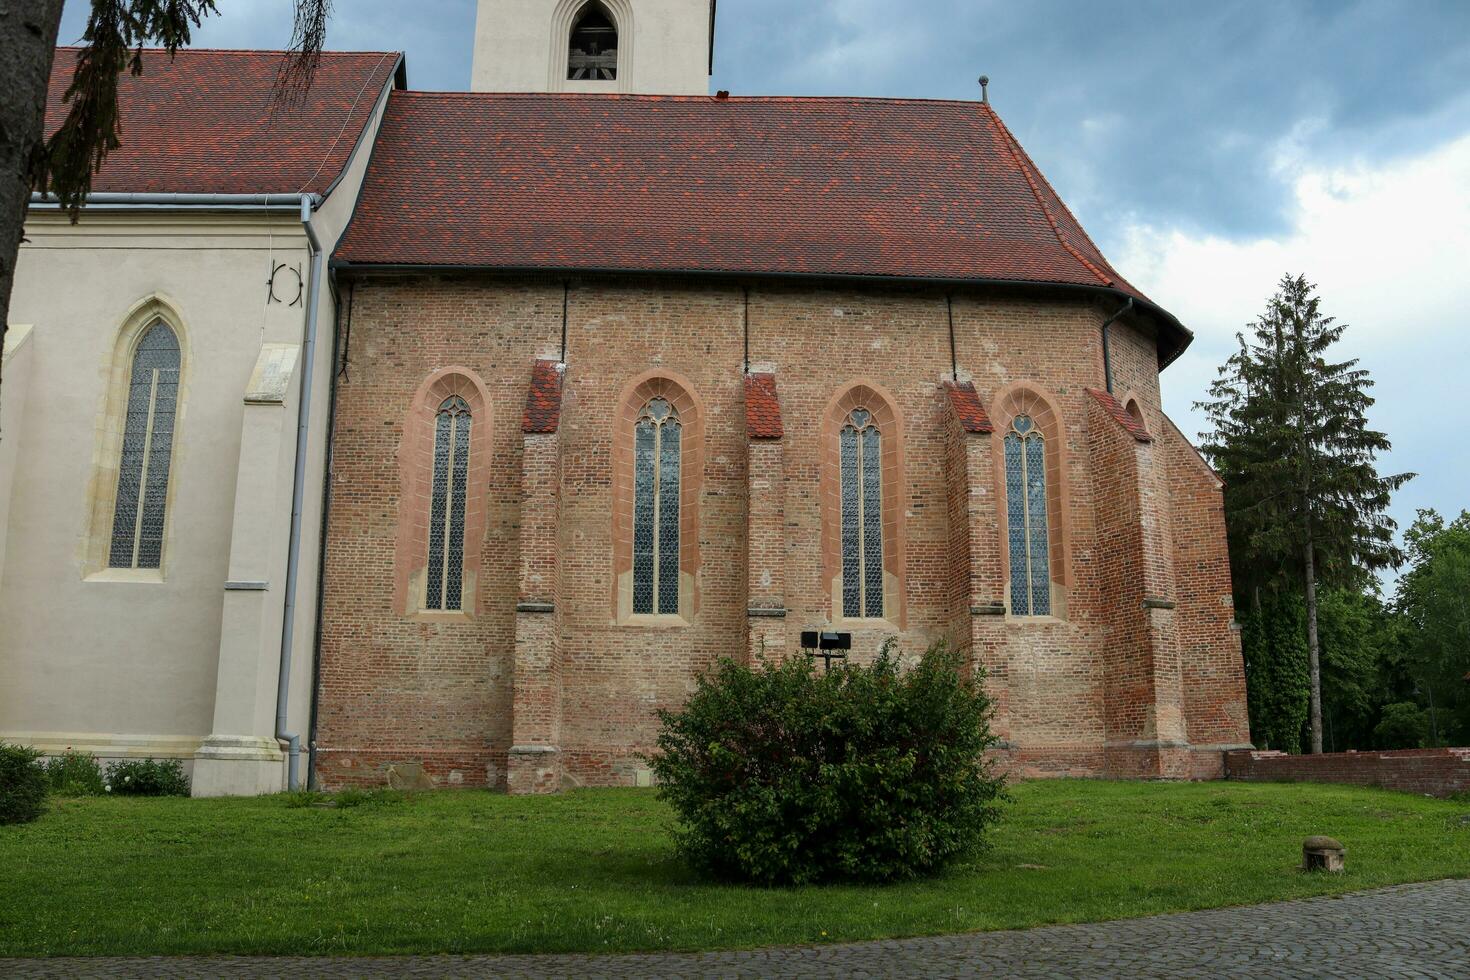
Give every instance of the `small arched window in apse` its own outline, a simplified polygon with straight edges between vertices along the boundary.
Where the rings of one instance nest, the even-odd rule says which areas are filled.
[[[472,418],[469,407],[464,399],[456,395],[445,399],[436,414],[428,537],[428,563],[425,594],[425,609],[438,611],[460,611],[463,607],[463,581],[467,476]]]
[[[1022,414],[1015,417],[1004,439],[1004,449],[1008,544],[1011,582],[1011,611],[1013,615],[1051,615],[1051,589],[1045,456],[1045,438],[1030,416]]]
[[[130,369],[128,394],[108,561],[109,568],[160,569],[180,373],[181,353],[176,335],[161,319],[148,328],[135,349]]]
[[[880,618],[884,615],[883,584],[881,434],[869,409],[858,407],[850,412],[839,434],[842,564],[842,608],[844,618]]]
[[[592,2],[584,7],[574,22],[570,34],[568,65],[568,80],[617,80],[618,32],[612,18],[600,3]]]
[[[1125,409],[1135,422],[1140,432],[1148,432],[1148,427],[1142,412],[1140,404],[1136,398],[1129,398],[1126,404]]]
[[[673,405],[665,398],[655,397],[646,402],[635,425],[634,453],[633,614],[677,615],[679,610],[681,450],[682,423]]]

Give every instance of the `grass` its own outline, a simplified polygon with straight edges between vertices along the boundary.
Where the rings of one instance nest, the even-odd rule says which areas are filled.
[[[679,866],[666,831],[669,814],[649,790],[600,790],[537,799],[470,792],[405,795],[360,794],[324,809],[309,795],[219,800],[79,798],[59,800],[34,824],[0,828],[0,955],[232,953],[281,954],[681,950],[829,942],[1097,920],[1335,893],[1407,881],[1470,876],[1470,808],[1466,804],[1348,787],[1225,783],[1157,784],[1059,780],[1019,783],[988,855],[940,878],[885,887],[835,886],[766,891],[701,882]],[[1306,874],[1296,870],[1303,837],[1331,833],[1348,847],[1344,875]]]

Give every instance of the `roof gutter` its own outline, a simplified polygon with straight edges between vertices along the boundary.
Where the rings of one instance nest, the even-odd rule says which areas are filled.
[[[344,273],[361,275],[452,274],[486,274],[564,277],[571,276],[656,276],[698,277],[741,281],[760,280],[807,283],[823,282],[854,283],[873,285],[914,285],[950,289],[965,286],[979,288],[1027,289],[1109,297],[1133,304],[1129,308],[1156,318],[1162,327],[1177,337],[1166,353],[1161,347],[1159,359],[1160,371],[1172,363],[1192,342],[1194,335],[1170,313],[1153,303],[1113,286],[991,278],[882,275],[855,273],[764,272],[678,268],[652,270],[608,267],[525,267],[436,264],[354,263],[346,259],[332,258],[331,267]]]
[[[315,195],[303,194],[297,197],[301,220],[308,242],[310,267],[306,297],[300,392],[298,407],[296,447],[279,666],[275,728],[276,739],[286,743],[288,755],[288,790],[300,789],[300,735],[289,730],[288,714],[303,506],[306,476],[314,358],[317,337],[319,297],[325,256],[319,239],[311,221],[314,204],[320,200]]]
[[[295,211],[302,206],[303,200],[309,200],[313,208],[321,204],[321,195],[296,193],[286,194],[266,193],[260,194],[150,193],[112,192],[93,192],[84,197],[84,207],[99,209],[134,208],[152,210],[187,208]],[[30,209],[57,210],[63,207],[55,195],[32,192]]]

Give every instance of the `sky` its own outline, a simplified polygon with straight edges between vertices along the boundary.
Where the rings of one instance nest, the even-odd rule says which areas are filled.
[[[1396,496],[1392,514],[1405,527],[1420,507],[1455,514],[1470,504],[1470,266],[1470,3],[1465,0],[1214,0],[1210,3],[1071,0],[720,0],[712,88],[743,94],[852,95],[976,99],[978,75],[989,75],[991,101],[1118,270],[1195,332],[1195,343],[1163,375],[1165,409],[1191,438],[1203,427],[1194,405],[1234,346],[1234,335],[1260,313],[1282,275],[1302,273],[1318,285],[1325,312],[1348,324],[1342,354],[1359,358],[1377,383],[1370,422],[1394,443],[1380,471],[1418,473]],[[463,90],[468,84],[476,0],[335,0],[329,48],[405,50],[411,88]],[[196,46],[281,47],[290,37],[292,0],[216,0],[221,12],[196,33]],[[67,0],[62,42],[81,36],[88,2]]]

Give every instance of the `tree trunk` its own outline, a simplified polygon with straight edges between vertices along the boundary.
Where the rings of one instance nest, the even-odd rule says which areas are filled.
[[[1323,750],[1322,710],[1318,626],[1318,607],[1316,585],[1314,547],[1310,521],[1308,521],[1306,545],[1304,551],[1305,585],[1309,653],[1311,754],[1321,754]]]
[[[8,322],[15,267],[30,195],[30,162],[37,143],[41,141],[48,85],[62,10],[62,0],[0,0],[0,113],[0,352]],[[0,438],[3,434],[4,419],[0,419]]]

